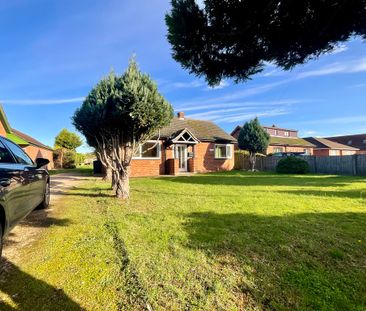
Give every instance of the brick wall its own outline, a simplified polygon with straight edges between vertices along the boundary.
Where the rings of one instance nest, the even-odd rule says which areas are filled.
[[[267,132],[272,136],[286,137],[297,137],[297,132],[295,131],[280,129],[273,128],[269,127],[264,127]],[[286,131],[288,135],[286,136]]]
[[[133,159],[131,163],[131,176],[134,177],[155,176],[164,175],[165,173],[165,152],[164,148],[161,144],[160,147],[162,148],[161,153],[160,159]]]
[[[273,150],[277,148],[282,148],[282,152],[304,152],[305,148],[307,150],[309,155],[312,155],[313,153],[313,148],[306,147],[302,147],[284,146],[269,146],[267,149],[267,154],[268,154],[276,152]]]
[[[22,148],[31,158],[34,162],[37,158],[45,158],[49,160],[50,162],[48,165],[48,169],[50,169],[54,168],[53,157],[53,152],[50,150],[41,148],[31,145],[30,145],[23,148]]]
[[[351,155],[356,154],[356,151],[350,151],[340,150],[336,150],[335,149],[336,153],[332,153],[331,154],[330,149],[315,149],[314,151],[314,155],[317,156],[340,156]]]
[[[204,172],[228,170],[232,170],[234,167],[234,145],[232,144],[232,159],[215,159],[215,152],[214,154],[215,143],[209,143],[203,142],[195,145],[195,162],[196,172]]]
[[[0,135],[4,137],[6,137],[6,133],[7,134],[5,129],[1,121],[0,124]]]
[[[178,160],[173,158],[173,152],[171,146],[166,149],[162,143],[161,159],[133,159],[131,163],[131,177],[156,176],[170,174],[174,175],[178,173]],[[234,149],[232,144],[232,159],[215,159],[214,154],[214,149],[215,143],[200,143],[195,146],[195,159],[188,159],[188,172],[209,172],[227,170],[232,170],[234,167]],[[190,147],[188,151],[191,151]]]

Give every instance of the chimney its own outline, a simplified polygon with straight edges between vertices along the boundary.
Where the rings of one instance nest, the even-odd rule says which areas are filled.
[[[180,120],[184,120],[185,116],[184,112],[178,112],[178,114],[177,115]]]

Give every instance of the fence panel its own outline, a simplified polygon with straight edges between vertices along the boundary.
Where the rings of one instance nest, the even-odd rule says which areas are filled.
[[[328,174],[351,175],[366,175],[366,155],[358,154],[359,155],[337,156],[328,156],[322,157],[310,156],[306,156],[300,157],[309,163],[311,173]],[[283,157],[275,157],[257,157],[256,169],[263,171],[275,171],[277,164]],[[249,160],[248,162],[248,166],[243,169],[249,169]]]

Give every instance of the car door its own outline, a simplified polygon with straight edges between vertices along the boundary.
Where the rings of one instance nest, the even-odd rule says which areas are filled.
[[[4,139],[3,143],[6,145],[14,157],[21,171],[21,176],[24,180],[25,184],[23,194],[26,200],[26,204],[19,207],[19,214],[23,217],[35,208],[42,200],[45,187],[45,181],[43,175],[41,171],[37,170],[36,166],[31,159],[19,146],[8,140]]]
[[[23,218],[26,212],[24,208],[28,203],[28,183],[24,175],[24,170],[22,165],[19,165],[10,151],[5,146],[2,139],[0,139],[0,204],[5,208],[8,230]]]

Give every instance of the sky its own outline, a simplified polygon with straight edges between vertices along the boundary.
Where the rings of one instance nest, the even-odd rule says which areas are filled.
[[[187,117],[214,121],[229,133],[239,124],[258,116],[262,125],[272,125],[299,130],[299,136],[331,136],[366,132],[366,43],[357,38],[341,44],[334,50],[291,71],[283,71],[268,63],[264,71],[252,77],[250,81],[238,84],[228,79],[215,88],[208,87],[204,80],[191,75],[172,59],[170,46],[166,39],[167,29],[163,18],[170,8],[170,0],[125,0],[121,1],[107,0],[102,1],[84,0],[75,1],[67,0],[13,0],[0,2],[0,101],[3,105],[11,126],[30,135],[46,144],[53,146],[55,137],[62,127],[74,131],[71,120],[72,115],[95,84],[113,69],[117,73],[123,73],[131,56],[135,53],[141,70],[149,74],[157,83],[160,91],[173,106],[176,112],[184,111]],[[79,150],[86,151],[88,147],[84,146]]]

